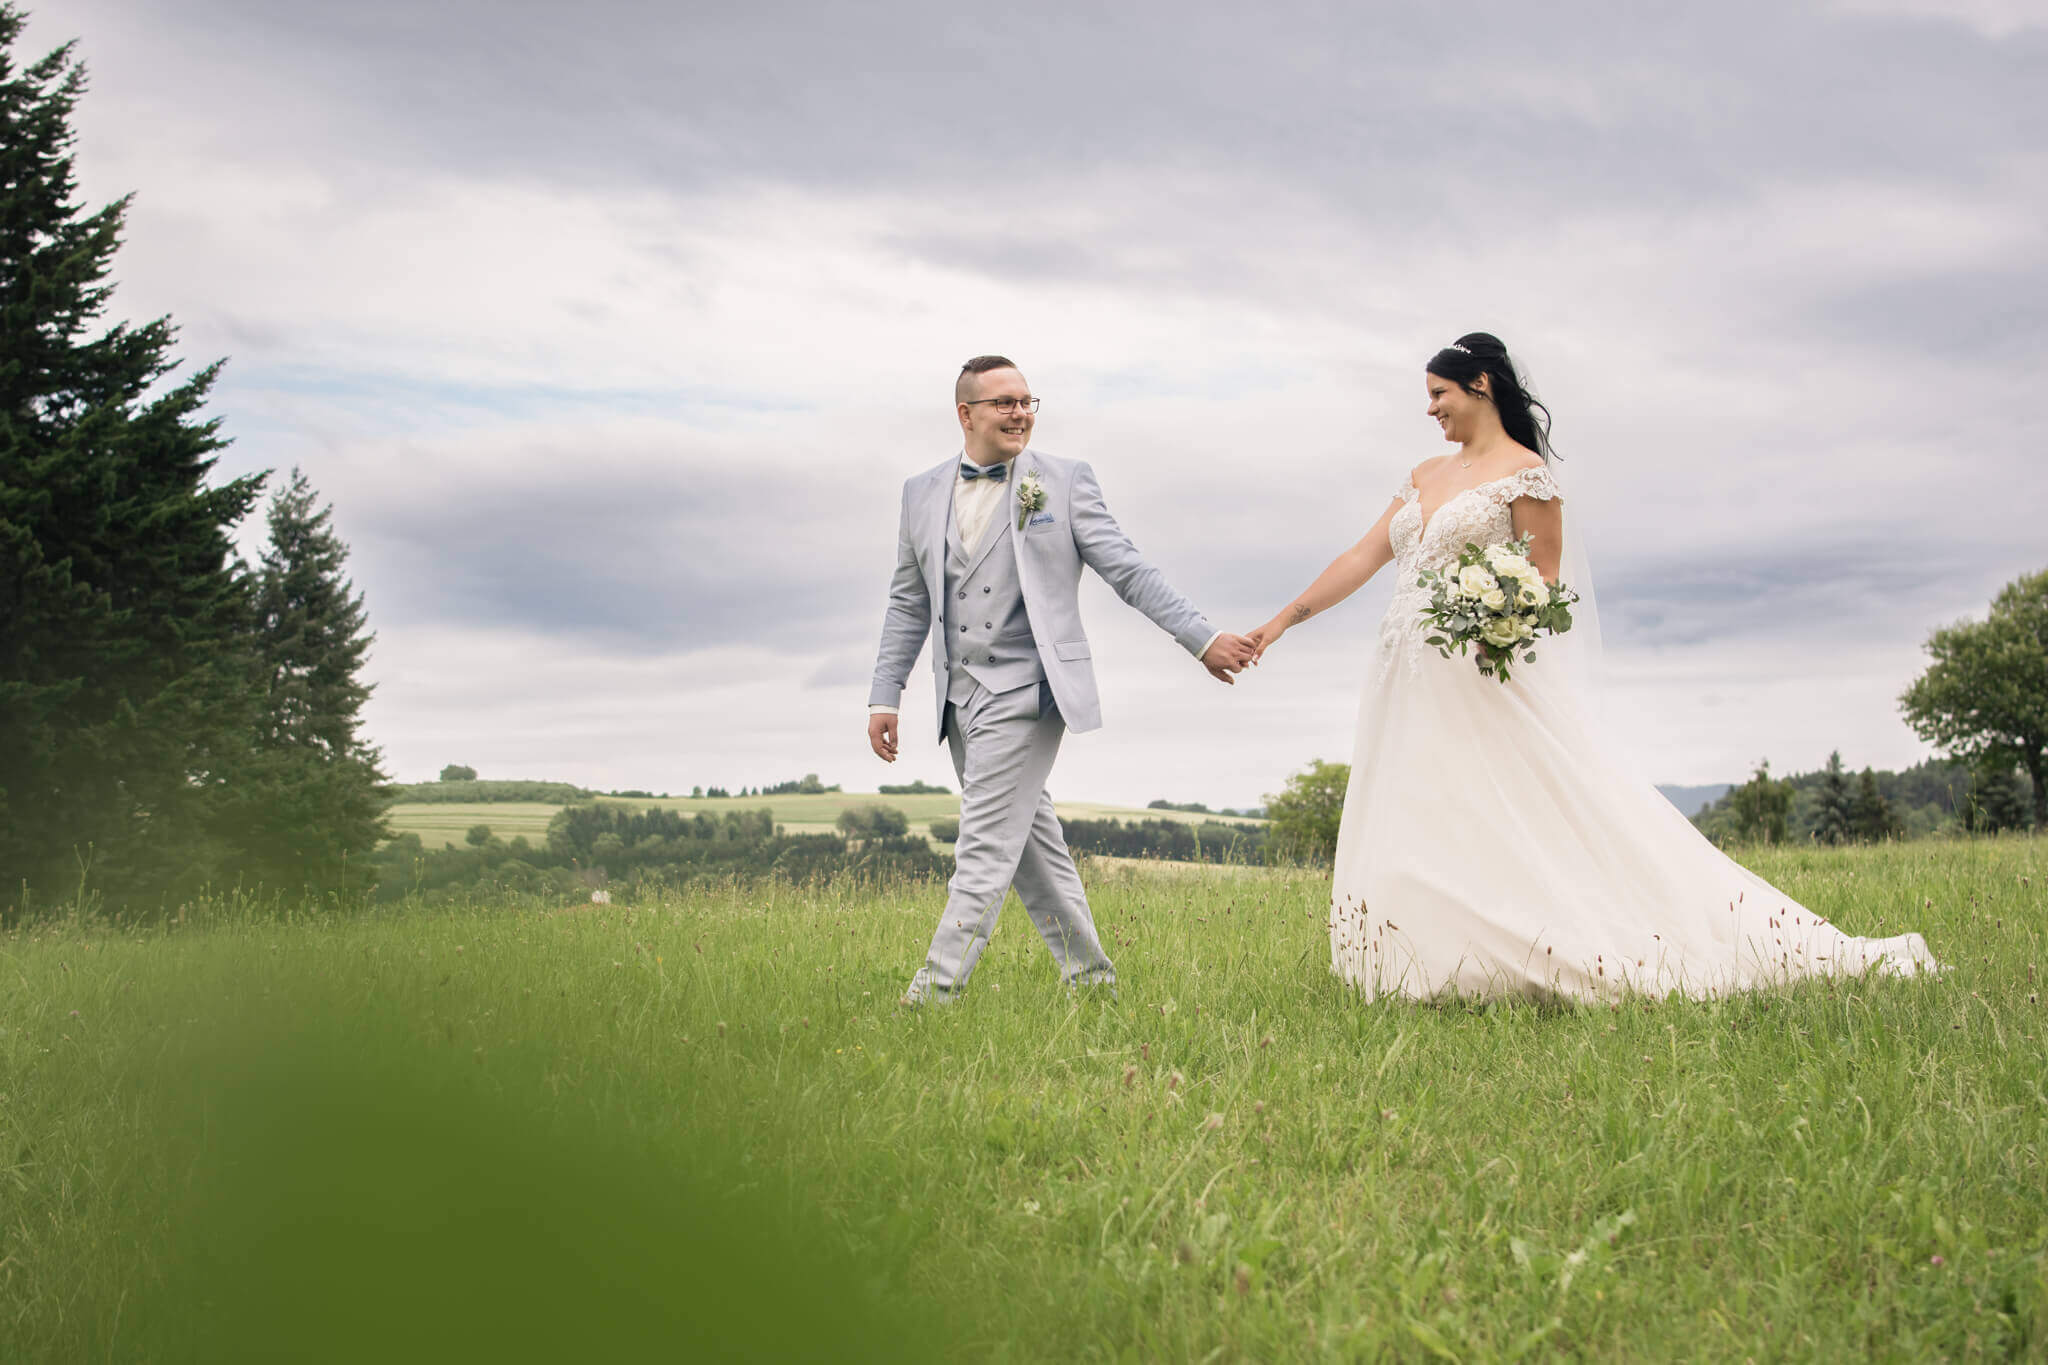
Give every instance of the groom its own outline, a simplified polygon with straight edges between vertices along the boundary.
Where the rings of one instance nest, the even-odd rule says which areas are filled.
[[[870,697],[869,743],[883,761],[897,759],[900,696],[927,635],[931,635],[939,736],[948,742],[961,786],[961,816],[949,897],[926,959],[902,999],[906,1006],[950,998],[963,987],[988,941],[1007,890],[1013,885],[1069,985],[1115,982],[1045,785],[1064,732],[1094,730],[1102,724],[1088,645],[1078,613],[1077,588],[1085,564],[1227,684],[1252,656],[1248,640],[1219,632],[1145,560],[1110,516],[1091,467],[1028,448],[1039,403],[1011,360],[981,355],[964,363],[954,390],[964,450],[904,485],[897,558]]]

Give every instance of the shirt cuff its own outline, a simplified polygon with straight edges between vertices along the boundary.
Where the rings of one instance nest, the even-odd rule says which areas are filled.
[[[1221,636],[1226,632],[1219,630],[1212,635],[1196,653],[1198,661],[1205,657],[1209,650]]]
[[[869,709],[870,716],[883,714],[894,715],[901,714],[897,706],[878,704],[870,704]]]

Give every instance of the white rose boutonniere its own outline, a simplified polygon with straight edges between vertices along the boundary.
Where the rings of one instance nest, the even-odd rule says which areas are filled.
[[[1023,529],[1030,513],[1042,510],[1046,504],[1046,492],[1043,485],[1035,473],[1023,475],[1016,483],[1019,510],[1016,524],[1018,531]]]

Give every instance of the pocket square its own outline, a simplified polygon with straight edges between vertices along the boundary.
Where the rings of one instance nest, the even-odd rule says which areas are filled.
[[[1031,516],[1028,523],[1029,526],[1035,526],[1053,524],[1056,519],[1052,513],[1038,513]]]

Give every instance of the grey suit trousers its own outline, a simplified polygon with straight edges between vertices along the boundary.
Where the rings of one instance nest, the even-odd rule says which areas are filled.
[[[916,1002],[949,998],[965,984],[992,934],[1006,894],[1012,885],[1059,966],[1063,984],[1114,983],[1116,977],[1093,923],[1085,892],[1065,842],[1045,785],[1066,729],[1048,689],[1036,683],[999,694],[978,686],[964,703],[946,705],[946,732],[962,794],[960,827],[948,900],[925,963],[913,979],[906,997]]]

